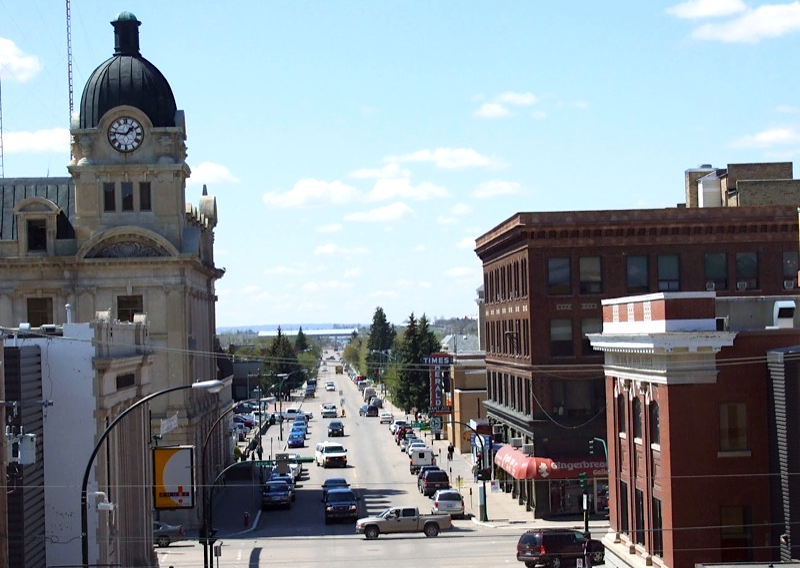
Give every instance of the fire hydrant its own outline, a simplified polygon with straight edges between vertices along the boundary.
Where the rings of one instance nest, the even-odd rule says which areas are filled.
[[[250,520],[250,516],[248,511],[245,511],[243,516],[243,520],[244,528],[247,528],[249,525]]]

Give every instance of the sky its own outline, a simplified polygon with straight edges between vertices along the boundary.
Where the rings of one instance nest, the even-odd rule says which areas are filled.
[[[218,1],[72,0],[70,4],[74,107],[79,108],[84,85],[94,69],[113,54],[113,18],[128,10],[140,19],[140,52],[167,77],[187,125],[188,165],[187,202],[198,205],[204,183],[218,202],[214,260],[226,273],[217,283],[217,325],[223,327],[317,323],[370,323],[379,306],[391,323],[402,324],[412,314],[430,318],[475,317],[482,272],[474,241],[518,212],[672,207],[685,201],[684,171],[704,163],[723,168],[730,163],[793,161],[800,153],[800,2],[724,0],[663,1],[429,0],[260,0]],[[69,108],[66,2],[54,0],[0,0],[0,85],[4,177],[68,176]]]

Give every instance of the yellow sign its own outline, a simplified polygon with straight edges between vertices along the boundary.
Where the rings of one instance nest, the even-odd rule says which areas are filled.
[[[154,483],[154,504],[156,509],[181,509],[194,507],[194,500],[195,490],[193,476],[193,446],[176,446],[172,447],[158,447],[153,449]]]

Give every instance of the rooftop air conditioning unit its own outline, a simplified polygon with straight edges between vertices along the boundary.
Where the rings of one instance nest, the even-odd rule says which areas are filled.
[[[773,315],[774,326],[778,328],[793,328],[794,316],[796,305],[794,301],[790,300],[780,300],[775,302],[774,306]]]
[[[713,281],[707,281],[705,287],[707,291],[714,291],[715,289],[715,282]]]
[[[534,453],[534,445],[532,444],[525,444],[523,445],[522,446],[521,451],[525,454],[531,457]]]
[[[740,291],[745,290],[746,290],[748,286],[746,281],[738,281],[736,284],[736,289]]]
[[[511,438],[510,441],[510,445],[515,448],[521,448],[523,445],[523,438]]]
[[[795,288],[795,284],[794,280],[784,280],[783,283],[783,288],[787,290],[793,289]]]

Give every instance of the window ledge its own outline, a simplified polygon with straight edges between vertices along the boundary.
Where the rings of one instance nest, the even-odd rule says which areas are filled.
[[[718,458],[735,458],[752,457],[752,452],[749,450],[742,451],[720,451],[716,454]]]

